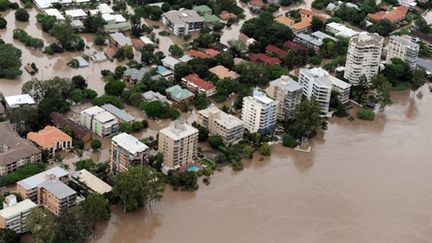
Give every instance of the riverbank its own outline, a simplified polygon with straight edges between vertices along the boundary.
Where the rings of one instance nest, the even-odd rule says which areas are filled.
[[[432,183],[430,156],[426,153],[432,140],[432,132],[429,128],[432,117],[432,97],[426,86],[421,89],[424,97],[411,99],[408,92],[393,92],[393,105],[387,108],[385,113],[372,122],[334,118],[329,123],[329,127],[323,136],[312,139],[313,149],[311,153],[302,153],[277,145],[273,147],[272,156],[260,161],[260,156],[245,164],[245,171],[234,172],[228,167],[212,176],[210,186],[201,185],[197,192],[175,192],[167,188],[160,203],[152,205],[152,212],[139,211],[126,214],[115,208],[108,223],[99,227],[90,242],[203,242],[413,242],[427,242],[431,240],[432,228],[429,223],[432,219],[432,195],[430,187]]]

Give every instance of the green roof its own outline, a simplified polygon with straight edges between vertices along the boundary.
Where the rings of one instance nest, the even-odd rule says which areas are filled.
[[[215,15],[207,15],[203,16],[203,17],[205,21],[205,22],[210,23],[214,23],[222,21]]]
[[[197,6],[193,6],[193,8],[192,9],[197,12],[202,14],[207,13],[212,13],[212,9],[209,6],[205,5],[199,5]]]
[[[194,94],[188,90],[184,89],[183,89],[178,85],[176,85],[171,87],[167,89],[166,88],[166,92],[173,98],[177,100],[182,101],[189,98],[194,96]]]

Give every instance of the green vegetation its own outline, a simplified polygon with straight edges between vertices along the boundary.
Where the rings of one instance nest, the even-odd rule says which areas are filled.
[[[35,239],[36,243],[50,243],[54,242],[56,233],[54,228],[56,227],[55,222],[54,216],[51,212],[46,209],[41,208],[37,207],[32,210],[27,219],[27,227]]]
[[[171,44],[169,48],[169,52],[175,57],[179,57],[183,56],[184,53],[182,48],[179,46],[175,44]]]
[[[176,191],[180,189],[182,191],[192,191],[197,190],[199,186],[198,185],[197,180],[198,182],[198,176],[195,172],[191,172],[185,171],[183,172],[175,172],[171,173],[168,177],[168,183],[174,187],[172,188]]]
[[[5,11],[9,9],[11,4],[9,0],[0,0],[0,11]]]
[[[125,212],[134,210],[143,207],[148,206],[150,203],[158,201],[162,198],[162,193],[164,190],[164,184],[159,172],[150,167],[138,165],[138,166],[130,168],[128,171],[122,172],[114,177],[114,181],[113,192],[114,196],[118,197],[123,206],[123,211]]]
[[[14,243],[21,242],[20,235],[18,234],[13,230],[7,228],[4,228],[0,229],[0,242],[5,243]]]
[[[0,78],[4,78],[13,79],[18,76],[19,76],[23,73],[20,69],[21,65],[22,65],[21,60],[21,56],[22,52],[11,44],[8,44],[0,43]]]
[[[283,138],[282,142],[283,146],[287,147],[294,148],[299,145],[299,143],[293,136],[289,135],[284,135]]]
[[[259,148],[258,150],[261,155],[266,156],[270,156],[271,154],[271,148],[269,144],[267,143],[263,143]]]
[[[105,221],[109,219],[110,217],[110,208],[109,201],[102,195],[98,193],[93,193],[88,196],[82,205],[83,212],[85,216],[85,218],[89,219],[93,225],[98,222]]]
[[[16,10],[15,15],[15,19],[22,22],[27,22],[29,18],[29,14],[26,9],[22,8],[20,8]]]
[[[98,139],[94,139],[92,140],[90,145],[93,150],[97,150],[101,148],[101,144],[102,145],[100,140]]]
[[[45,170],[46,166],[45,164],[37,163],[35,164],[29,164],[18,167],[17,170],[1,177],[0,178],[0,187],[10,185],[16,182],[24,179],[39,173]]]
[[[103,95],[94,99],[92,103],[94,105],[101,106],[108,103],[113,105],[121,109],[123,108],[123,104],[120,98],[116,96],[107,95]]]
[[[170,118],[173,120],[177,119],[180,115],[178,111],[174,108],[171,108],[167,103],[156,100],[157,101],[143,102],[140,105],[140,109],[144,110],[147,115],[148,116],[153,119],[157,118],[160,119],[166,119]]]
[[[7,22],[5,18],[4,17],[0,17],[0,29],[5,29],[7,25]]]
[[[300,102],[299,110],[295,113],[294,117],[294,121],[290,127],[291,133],[295,138],[300,138],[305,137],[310,138],[314,136],[318,131],[326,127],[326,122],[321,116],[321,107],[317,101],[305,99]]]
[[[141,130],[148,127],[148,122],[145,120],[141,121],[125,122],[121,122],[119,125],[119,131],[122,132],[129,133],[142,131]]]
[[[372,84],[376,91],[376,93],[375,97],[377,101],[380,105],[380,111],[384,111],[384,110],[386,106],[391,104],[392,103],[390,93],[391,88],[391,84],[385,76],[381,74],[378,75],[372,78]]]
[[[105,181],[107,180],[109,172],[109,164],[107,163],[95,163],[93,160],[89,159],[84,159],[86,160],[81,160],[74,163],[76,170],[80,170],[85,169],[93,174],[99,178]]]
[[[107,95],[116,96],[121,96],[126,86],[127,85],[123,82],[119,80],[112,80],[114,81],[109,81],[105,86],[104,88]]]
[[[375,113],[371,110],[366,108],[359,108],[356,115],[358,119],[364,120],[373,121],[375,117]]]
[[[197,110],[199,110],[206,109],[211,103],[211,101],[210,101],[205,93],[199,93],[195,98],[194,102],[193,103]]]

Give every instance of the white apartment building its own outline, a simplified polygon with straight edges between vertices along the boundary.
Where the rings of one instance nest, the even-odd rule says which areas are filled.
[[[94,132],[101,137],[111,136],[118,133],[119,125],[117,118],[113,115],[104,109],[98,106],[94,106],[85,110],[81,111],[81,118],[80,123]]]
[[[298,83],[288,76],[284,75],[278,79],[274,80],[269,83],[269,87],[267,89],[267,94],[278,102],[277,117],[280,120],[287,121],[293,118],[294,114],[297,110],[301,101],[302,95],[302,91],[303,87]]]
[[[379,69],[384,38],[376,33],[361,32],[357,35],[351,38],[349,44],[346,63],[344,77],[346,79],[353,85],[358,85],[361,76],[365,75],[368,80],[378,73]]]
[[[134,137],[126,133],[120,133],[112,138],[111,144],[110,167],[111,173],[116,174],[127,170],[129,166],[142,165],[147,163],[149,147]]]
[[[313,99],[317,101],[321,106],[324,113],[327,113],[329,110],[331,91],[335,91],[339,93],[338,98],[341,102],[341,103],[346,104],[349,100],[350,91],[351,85],[337,78],[332,76],[325,70],[320,67],[310,69],[302,68],[300,69],[299,82],[303,87],[303,94],[309,99]]]
[[[162,21],[175,35],[179,36],[183,36],[187,35],[191,32],[195,31],[199,31],[205,26],[204,18],[197,13],[193,10],[189,10],[172,10],[167,12],[162,15]]]
[[[237,143],[243,139],[244,127],[243,121],[236,117],[230,114],[228,114],[222,111],[213,104],[212,104],[206,109],[198,111],[198,124],[208,129],[210,134],[219,135],[221,136],[225,144],[233,144]]]
[[[336,36],[342,37],[345,38],[350,38],[360,33],[356,31],[350,28],[349,28],[342,24],[334,22],[333,22],[326,24],[326,30],[331,33],[332,33]]]
[[[387,47],[386,62],[390,63],[392,58],[398,58],[408,63],[413,70],[416,66],[416,64],[420,48],[419,44],[413,42],[409,39],[398,36],[390,36],[389,41],[389,43]]]
[[[15,231],[16,233],[21,234],[27,232],[28,230],[26,226],[28,216],[33,208],[38,207],[35,203],[28,199],[26,199],[20,202],[17,202],[15,195],[11,194],[12,195],[7,196],[3,204],[3,208],[0,212],[0,228],[7,228]]]
[[[195,128],[179,120],[178,120],[174,122],[174,124],[167,127],[159,131],[158,152],[162,153],[164,158],[164,167],[168,169],[176,169],[193,162],[197,156],[198,142],[198,130]]]
[[[268,97],[262,92],[257,89],[255,89],[252,96],[248,96],[243,98],[242,119],[244,123],[245,128],[251,133],[257,132],[264,135],[272,132],[276,126],[277,116],[277,110],[278,102]]]

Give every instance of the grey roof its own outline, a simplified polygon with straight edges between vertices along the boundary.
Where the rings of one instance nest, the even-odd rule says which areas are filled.
[[[391,39],[398,42],[403,44],[409,48],[416,48],[414,49],[420,48],[419,44],[416,43],[411,41],[411,40],[404,38],[400,36],[398,36],[392,35],[394,36],[390,36],[390,40]]]
[[[107,60],[107,58],[104,52],[99,52],[97,53],[96,53],[93,55],[94,61],[98,62],[102,62]]]
[[[186,25],[187,23],[200,22],[204,22],[204,18],[199,15],[196,11],[192,10],[179,10],[181,11],[176,10],[172,10],[163,14],[164,17],[170,21],[177,25]]]
[[[314,38],[311,36],[306,34],[300,33],[296,35],[296,37],[302,40],[310,43],[315,46],[320,46],[322,45],[322,41]]]
[[[57,166],[42,172],[33,176],[27,178],[17,182],[17,184],[18,184],[28,190],[36,187],[48,180],[52,179],[53,178],[59,178],[68,175],[68,172],[61,168]]]
[[[89,65],[89,64],[83,57],[79,56],[79,57],[74,58],[78,61],[79,65],[80,68],[84,67],[88,67]]]
[[[101,106],[101,107],[115,116],[120,119],[126,122],[130,122],[135,120],[135,117],[134,117],[128,113],[118,108],[111,104],[105,104]]]
[[[140,69],[139,70],[135,68],[130,68],[126,70],[125,70],[123,74],[130,77],[130,79],[134,80],[141,81],[146,73],[150,71],[148,68],[144,68],[144,67]]]
[[[274,85],[279,87],[286,91],[290,92],[294,92],[300,90],[302,90],[302,86],[297,82],[292,79],[291,77],[284,75],[279,78],[270,82],[271,85]]]
[[[417,66],[425,70],[425,71],[432,72],[432,61],[427,59],[419,58],[418,58],[416,62]]]
[[[115,41],[118,45],[123,46],[127,45],[132,46],[132,42],[130,38],[126,36],[123,33],[118,32],[110,34],[110,38]]]
[[[359,35],[354,36],[350,39],[350,43],[352,42],[356,44],[358,46],[368,46],[372,45],[374,46],[383,44],[384,38],[378,34],[376,33],[369,33],[364,31],[358,34]]]
[[[21,159],[21,158],[28,157],[32,155],[40,154],[42,152],[37,148],[30,142],[25,139],[21,138],[13,129],[9,122],[0,122],[0,146],[4,147],[3,151],[0,152],[0,165],[6,165],[10,163],[15,162]]]
[[[77,193],[76,192],[65,184],[57,179],[53,179],[44,182],[37,187],[42,187],[53,194],[58,198],[60,199],[68,197],[73,195]]]
[[[323,41],[325,39],[330,39],[336,42],[338,41],[337,39],[327,34],[320,31],[316,31],[311,34],[311,36],[319,40]]]
[[[173,67],[180,62],[179,60],[171,56],[167,56],[161,60],[164,66]]]

